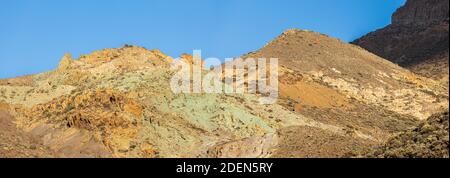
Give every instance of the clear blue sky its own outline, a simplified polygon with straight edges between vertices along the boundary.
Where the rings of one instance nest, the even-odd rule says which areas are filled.
[[[390,15],[406,0],[126,0],[2,0],[0,4],[0,78],[11,77],[42,72],[54,69],[65,52],[69,52],[75,57],[98,49],[120,47],[124,44],[129,44],[143,46],[149,49],[157,48],[169,55],[176,57],[182,53],[192,53],[192,49],[202,49],[202,57],[216,57],[220,58],[233,57],[258,49],[287,29],[292,28],[309,29],[336,37],[346,41],[350,41],[366,33],[385,26],[390,23]]]

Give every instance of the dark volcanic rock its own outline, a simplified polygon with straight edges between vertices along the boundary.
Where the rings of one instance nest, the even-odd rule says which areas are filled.
[[[408,0],[406,4],[395,12],[392,18],[392,23],[396,25],[428,25],[440,23],[448,19],[449,17],[449,0]]]
[[[384,28],[368,34],[362,38],[358,39],[353,42],[369,51],[425,76],[437,79],[448,78],[448,62],[449,40],[448,36],[449,32],[449,0],[408,0],[406,4],[395,12],[392,18],[392,24]]]

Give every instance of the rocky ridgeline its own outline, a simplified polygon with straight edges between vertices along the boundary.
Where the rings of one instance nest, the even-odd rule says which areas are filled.
[[[390,60],[419,74],[428,77],[441,81],[444,85],[448,85],[449,38],[449,0],[408,0],[406,4],[395,12],[392,18],[392,24],[386,27],[366,35],[361,38],[354,41],[353,43],[359,45],[367,50],[384,58]]]
[[[449,0],[408,0],[404,6],[397,10],[394,14],[392,18],[392,25],[401,25],[422,26],[427,26],[441,23],[449,19]]]

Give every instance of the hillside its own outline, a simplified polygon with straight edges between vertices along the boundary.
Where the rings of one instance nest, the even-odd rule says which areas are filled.
[[[280,96],[279,103],[287,109],[322,122],[345,127],[349,135],[363,133],[369,135],[375,140],[383,141],[389,135],[405,129],[415,125],[414,117],[420,120],[425,119],[435,113],[448,108],[448,94],[445,88],[441,87],[438,82],[418,76],[361,48],[315,32],[294,29],[288,30],[259,50],[242,56],[246,58],[272,57],[279,58],[280,67]],[[317,152],[324,152],[314,148],[315,145],[304,147],[313,141],[311,135],[321,135],[328,134],[313,129],[298,127],[290,127],[280,130],[281,142],[275,156],[280,157],[286,156],[311,157]],[[347,138],[334,135],[328,135],[323,137],[334,141],[328,140],[329,147],[338,145],[342,149],[351,150],[355,148],[367,146],[364,140],[354,139],[350,142],[343,141]],[[324,154],[336,156],[332,150]],[[342,141],[347,143],[342,145]]]
[[[449,0],[408,0],[406,4],[395,12],[392,18],[392,23],[386,27],[368,34],[361,38],[354,41],[353,43],[362,47],[382,57],[392,61],[415,72],[415,73],[442,81],[444,85],[448,85],[448,79],[449,73],[448,69],[449,53]]]
[[[448,94],[445,88],[439,85],[439,82],[418,76],[361,48],[315,32],[294,29],[285,32],[260,50],[248,54],[243,57],[256,58],[262,57],[271,58],[279,58],[279,63],[282,69],[280,76],[280,94],[288,98],[305,105],[313,105],[317,107],[346,109],[351,108],[354,101],[402,114],[415,116],[420,119],[425,119],[443,108],[447,108],[448,100]],[[298,103],[294,109],[301,110],[302,104]]]
[[[17,126],[15,132],[25,135],[20,139],[34,138],[33,142],[22,142],[23,146],[8,146],[0,149],[0,157],[9,156],[2,153],[15,153],[1,149],[16,149],[18,157],[44,156],[51,157],[199,157],[347,157],[349,152],[362,152],[381,144],[394,134],[415,126],[417,122],[448,108],[448,93],[433,80],[420,77],[394,64],[376,56],[360,48],[314,32],[298,30],[289,30],[260,50],[245,56],[250,57],[277,57],[280,61],[280,97],[277,104],[261,105],[258,101],[259,94],[174,94],[170,88],[170,79],[177,72],[169,67],[174,59],[158,51],[128,45],[121,48],[99,50],[74,60],[68,53],[62,58],[58,68],[49,72],[12,79],[0,80],[0,100],[6,106],[1,116]],[[191,61],[189,55],[183,55],[186,61]],[[33,152],[27,148],[40,148]]]
[[[168,66],[173,59],[156,50],[147,50],[143,48],[126,46],[122,48],[100,50],[74,60],[68,55],[64,56],[57,70],[22,78],[2,80],[0,99],[9,105],[8,113],[18,129],[31,136],[38,138],[38,142],[56,154],[47,156],[68,157],[224,157],[237,151],[221,151],[220,145],[233,144],[238,141],[252,149],[260,147],[246,140],[263,140],[267,137],[276,136],[276,130],[291,126],[299,126],[310,127],[340,135],[344,134],[344,128],[319,122],[294,113],[278,105],[260,105],[255,95],[187,94],[173,94],[170,89],[169,81],[174,73]],[[243,157],[263,157],[270,156],[270,149],[266,152],[239,154]],[[216,149],[227,154],[221,155],[213,154]],[[272,144],[276,143],[274,138]]]
[[[387,143],[380,147],[369,152],[368,157],[397,158],[449,158],[449,112],[437,114],[431,117],[426,121],[422,123],[417,127],[401,133],[389,139]]]

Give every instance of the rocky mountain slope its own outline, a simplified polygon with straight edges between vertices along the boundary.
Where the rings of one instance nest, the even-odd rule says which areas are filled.
[[[352,42],[378,55],[401,65],[409,69],[418,74],[440,80],[446,85],[448,85],[449,67],[448,63],[449,59],[449,0],[408,0],[406,4],[395,12],[392,18],[392,24],[384,28],[368,34],[361,38]]]
[[[448,94],[436,81],[420,77],[359,47],[313,32],[298,30],[288,30],[260,50],[250,53],[244,57],[275,57],[280,59],[280,97],[277,104],[261,105],[258,101],[259,94],[175,94],[170,90],[170,79],[177,72],[169,67],[174,59],[157,50],[148,50],[142,47],[126,46],[115,49],[103,49],[73,60],[69,54],[63,57],[57,69],[44,73],[12,79],[0,80],[0,101],[5,105],[1,117],[16,126],[13,132],[22,134],[19,139],[34,138],[22,146],[14,146],[17,142],[8,140],[8,145],[0,148],[0,157],[10,156],[21,157],[41,156],[56,157],[284,157],[345,157],[350,152],[362,152],[383,143],[394,134],[415,126],[419,121],[448,108]],[[185,60],[189,62],[191,57],[184,55]]]
[[[363,133],[375,140],[384,140],[386,136],[414,125],[413,116],[417,119],[425,119],[434,113],[448,109],[448,93],[445,87],[440,86],[439,82],[418,76],[396,65],[353,45],[344,43],[328,36],[309,31],[293,29],[287,31],[261,49],[243,56],[243,58],[258,58],[262,57],[271,58],[279,58],[280,68],[280,96],[279,103],[287,109],[318,121],[343,127],[350,135],[354,134]],[[311,157],[318,152],[333,157],[339,151],[331,151],[317,150],[314,144],[320,138],[312,139],[318,135],[328,135],[321,138],[331,139],[321,144],[339,145],[340,149],[354,150],[359,147],[367,147],[367,140],[352,139],[346,142],[347,138],[312,129],[299,127],[290,127],[278,131],[282,138],[276,156],[281,157],[286,156]]]
[[[376,149],[371,151],[368,155],[370,157],[397,158],[449,158],[449,112],[437,114],[431,117],[426,121],[420,124],[418,127],[401,133],[388,140],[388,142],[382,146]]]
[[[358,47],[318,33],[296,29],[287,31],[261,49],[244,56],[244,58],[258,58],[262,57],[271,58],[278,58],[281,67],[280,82],[280,96],[293,100],[293,110],[302,110],[302,105],[310,105],[321,108],[331,108],[350,109],[356,107],[352,104],[357,101],[369,105],[380,107],[387,110],[402,114],[415,116],[420,119],[425,119],[435,112],[447,107],[448,102],[446,89],[433,80],[418,76],[392,63],[370,53]]]
[[[32,136],[17,128],[13,121],[13,117],[8,113],[9,108],[8,104],[4,103],[0,103],[0,157],[14,158],[17,157],[52,157],[56,155],[38,141],[38,138]]]

